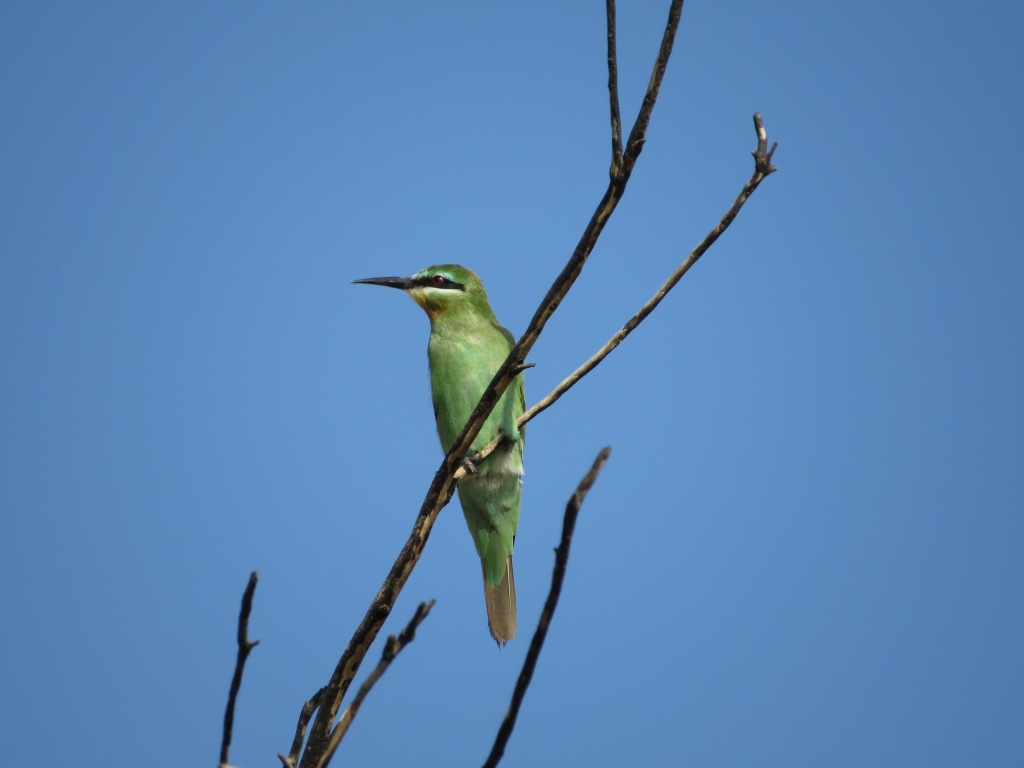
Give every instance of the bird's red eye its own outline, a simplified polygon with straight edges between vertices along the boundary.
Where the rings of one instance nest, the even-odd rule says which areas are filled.
[[[443,275],[438,274],[433,276],[431,280],[432,285],[436,287],[440,287],[444,285],[446,281]]]

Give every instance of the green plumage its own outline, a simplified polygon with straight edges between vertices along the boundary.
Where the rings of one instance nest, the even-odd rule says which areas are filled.
[[[431,321],[428,355],[434,413],[442,447],[446,452],[464,427],[487,385],[514,345],[513,336],[497,322],[478,276],[465,267],[449,264],[430,267],[409,278],[374,278],[358,281],[404,289],[424,309]],[[470,448],[473,454],[501,433],[509,437],[474,472],[463,479],[457,488],[463,512],[481,561],[489,625],[493,638],[506,643],[516,633],[516,600],[511,561],[519,516],[524,438],[515,424],[526,408],[521,375],[516,377],[493,410]]]

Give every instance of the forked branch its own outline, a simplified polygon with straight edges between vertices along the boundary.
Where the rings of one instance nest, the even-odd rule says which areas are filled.
[[[527,410],[518,420],[518,426],[523,426],[555,402],[582,378],[589,373],[647,318],[688,271],[707,251],[732,223],[746,202],[763,180],[777,169],[771,162],[777,143],[768,149],[766,131],[760,114],[756,113],[753,117],[758,147],[752,152],[755,160],[754,171],[731,206],[717,223],[648,300],[600,349],[561,382],[547,395]],[[500,435],[468,459],[471,464],[477,465],[493,452],[503,439]],[[456,474],[456,479],[460,479],[469,471],[463,467]]]
[[[376,667],[365,680],[351,703],[342,715],[339,722],[332,732],[328,747],[317,768],[322,768],[329,763],[366,697],[400,651],[414,639],[416,630],[429,613],[436,601],[431,600],[420,604],[411,620],[398,636],[393,635],[388,637],[381,659]]]

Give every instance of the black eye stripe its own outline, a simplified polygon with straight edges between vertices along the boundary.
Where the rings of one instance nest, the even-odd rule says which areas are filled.
[[[415,286],[437,288],[449,290],[459,290],[464,291],[465,287],[463,284],[456,282],[445,276],[440,274],[435,274],[417,278],[414,282]]]

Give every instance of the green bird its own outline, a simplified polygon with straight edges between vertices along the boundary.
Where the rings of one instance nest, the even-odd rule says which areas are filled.
[[[472,271],[460,265],[448,264],[429,267],[410,277],[388,277],[360,279],[352,282],[385,286],[403,290],[427,313],[431,328],[428,344],[428,357],[433,406],[441,447],[447,452],[466,423],[488,384],[515,344],[512,335],[496,320],[479,277]],[[512,563],[512,556],[519,518],[524,434],[516,425],[526,406],[521,374],[515,378],[493,410],[472,445],[469,453],[478,451],[500,434],[508,438],[473,472],[460,481],[458,492],[463,512],[481,562],[489,629],[494,639],[502,644],[516,636],[517,608]]]

